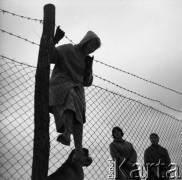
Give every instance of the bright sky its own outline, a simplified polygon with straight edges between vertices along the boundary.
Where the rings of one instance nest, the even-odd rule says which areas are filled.
[[[88,30],[92,30],[101,38],[102,46],[98,51],[94,53],[95,59],[146,79],[157,83],[182,93],[182,81],[181,83],[182,71],[182,4],[182,0],[88,0],[53,0],[50,2],[56,6],[56,25],[59,25],[66,34],[74,43],[78,43]],[[135,78],[127,74],[116,71],[94,62],[94,74],[113,82],[129,90],[150,98],[161,101],[164,104],[178,110],[182,111],[182,95],[180,95],[157,86]],[[1,32],[0,30],[0,54],[24,63],[35,66],[37,65],[39,47],[25,41]],[[42,24],[36,22],[6,14],[0,13],[0,28],[13,33],[34,42],[39,44],[42,33]],[[0,0],[0,8],[16,14],[37,19],[43,19],[43,7],[51,1],[45,0]],[[179,119],[182,119],[182,113],[175,112],[156,103],[146,100],[114,86],[106,85],[101,81],[98,81],[96,77],[93,82],[102,86],[120,93],[128,97],[131,97],[144,103],[152,106],[174,116]],[[65,43],[70,43],[65,37],[60,44]]]

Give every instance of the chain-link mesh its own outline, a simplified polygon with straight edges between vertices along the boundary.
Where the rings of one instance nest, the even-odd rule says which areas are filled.
[[[86,89],[86,93],[87,111],[86,115],[87,119],[84,125],[83,146],[88,148],[93,159],[92,165],[84,169],[85,179],[101,180],[108,179],[109,168],[108,159],[111,159],[109,149],[109,145],[112,141],[111,131],[114,126],[120,126],[124,132],[124,138],[132,143],[136,150],[138,155],[138,162],[143,164],[143,158],[144,150],[150,145],[149,136],[151,132],[155,132],[159,134],[161,145],[167,148],[172,161],[178,165],[181,173],[182,161],[182,141],[181,136],[182,122],[169,115],[168,115],[134,100],[118,94],[109,91],[101,87],[94,85]],[[33,153],[34,113],[34,96],[35,74],[36,68],[31,66],[12,61],[2,58],[0,65],[0,108],[1,112],[0,125],[0,162],[1,166],[0,171],[0,180],[23,180],[30,179]],[[49,167],[49,174],[55,171],[67,158],[73,147],[73,138],[72,140],[71,147],[66,147],[60,144],[56,141],[57,135],[53,117],[51,115],[50,126],[50,139],[51,145]]]

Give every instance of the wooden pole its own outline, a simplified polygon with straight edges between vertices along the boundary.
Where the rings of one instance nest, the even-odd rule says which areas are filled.
[[[50,59],[53,58],[53,47],[54,49],[53,41],[55,26],[55,6],[51,4],[44,5],[44,12],[43,31],[42,36],[40,42],[39,54],[38,58],[37,69],[35,77],[35,81],[34,112],[34,139],[33,156],[32,171],[32,175],[31,180],[44,180],[47,178],[49,163],[50,140],[49,135],[49,125],[50,121],[49,114],[49,85],[50,63]]]

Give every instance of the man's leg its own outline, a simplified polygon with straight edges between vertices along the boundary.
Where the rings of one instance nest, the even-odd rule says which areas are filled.
[[[83,166],[89,166],[92,162],[92,158],[88,156],[85,156],[82,149],[83,132],[83,124],[82,124],[75,119],[73,119],[73,133],[75,148],[75,152],[73,157],[73,161],[77,161],[81,162]]]
[[[71,139],[71,137],[70,139],[73,123],[73,119],[74,113],[70,110],[66,110],[63,115],[64,127],[64,133],[58,136],[57,141],[63,143],[61,144],[68,145],[69,147]]]
[[[73,115],[74,115],[72,111],[70,110],[66,110],[63,115],[63,119],[65,128],[64,135],[68,138],[70,138],[71,133],[73,124]]]
[[[76,158],[76,159],[80,157],[81,156],[83,156],[82,147],[82,142],[83,136],[82,138],[83,134],[83,124],[82,124],[75,119],[73,121],[73,134],[75,147],[75,151],[74,158]]]

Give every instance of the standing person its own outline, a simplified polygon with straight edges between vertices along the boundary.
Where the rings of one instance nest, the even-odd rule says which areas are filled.
[[[144,164],[148,175],[148,179],[155,180],[157,180],[168,179],[167,170],[169,170],[169,166],[171,162],[167,149],[163,147],[158,144],[159,142],[159,136],[155,133],[151,133],[150,136],[151,146],[150,146],[145,150],[144,155]]]
[[[54,116],[56,127],[58,133],[63,133],[58,136],[57,141],[65,145],[70,145],[71,138],[69,137],[73,134],[75,148],[75,152],[73,157],[73,161],[79,161],[83,162],[89,159],[83,155],[82,149],[82,145],[83,125],[86,121],[85,115],[86,109],[84,86],[90,86],[93,80],[92,69],[93,58],[88,55],[93,52],[100,47],[101,43],[99,38],[93,31],[88,31],[81,41],[75,45],[71,44],[67,44],[61,45],[55,48],[54,53],[54,57],[50,63],[55,64],[51,77],[50,81],[49,94],[49,101],[50,111]],[[63,37],[65,33],[58,27],[55,35],[54,40],[55,44],[59,42]]]
[[[110,152],[111,156],[118,164],[116,167],[118,171],[118,165],[121,165],[123,162],[122,169],[117,172],[120,179],[122,180],[131,179],[140,179],[138,171],[134,171],[137,173],[133,174],[131,174],[132,170],[136,170],[138,169],[135,163],[137,162],[137,154],[132,144],[129,142],[123,139],[123,136],[124,134],[121,128],[119,127],[114,127],[112,130],[113,141],[110,145]],[[124,172],[124,174],[122,173],[123,172]],[[121,172],[121,170],[123,171]],[[135,175],[133,176],[131,175]],[[135,178],[133,177],[135,176]]]

